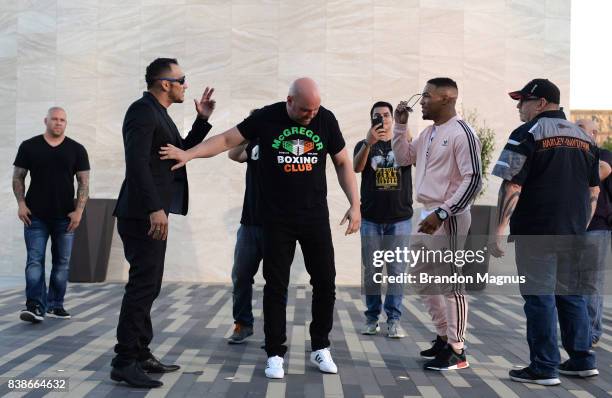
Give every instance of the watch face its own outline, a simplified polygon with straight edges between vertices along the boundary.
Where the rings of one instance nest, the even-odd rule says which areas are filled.
[[[447,212],[445,210],[441,209],[439,210],[438,211],[438,216],[441,218],[439,219],[445,220],[448,216]]]

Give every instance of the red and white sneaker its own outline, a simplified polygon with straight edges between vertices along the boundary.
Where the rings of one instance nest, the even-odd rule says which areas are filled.
[[[466,357],[464,348],[462,349],[460,354],[458,354],[453,350],[451,346],[447,344],[446,347],[439,352],[434,359],[427,361],[424,365],[424,369],[429,370],[434,370],[438,371],[463,369],[470,367]]]

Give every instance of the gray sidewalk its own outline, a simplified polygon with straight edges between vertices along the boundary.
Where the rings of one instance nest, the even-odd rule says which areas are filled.
[[[429,346],[434,334],[431,330],[429,319],[417,297],[405,296],[402,324],[409,336],[400,340],[390,340],[383,336],[361,336],[359,331],[363,323],[363,302],[359,288],[338,288],[334,327],[331,335],[333,356],[339,368],[338,375],[322,375],[309,361],[310,287],[293,285],[290,290],[287,319],[288,323],[289,350],[285,360],[287,374],[284,380],[270,381],[264,377],[265,353],[259,348],[263,338],[261,317],[262,287],[258,285],[255,292],[255,334],[247,344],[236,346],[227,345],[225,339],[232,332],[231,285],[218,285],[167,283],[153,309],[155,337],[152,346],[154,353],[168,362],[176,362],[182,366],[181,371],[161,376],[164,386],[160,389],[148,391],[131,390],[108,379],[116,324],[123,291],[123,284],[70,284],[65,307],[74,315],[72,320],[46,319],[42,324],[32,325],[18,320],[18,313],[23,304],[23,287],[0,288],[0,397],[9,392],[6,382],[10,378],[69,377],[70,394],[58,393],[46,396],[131,397],[146,396],[241,397],[479,397],[601,397],[612,395],[612,311],[606,307],[604,336],[597,348],[600,376],[587,380],[563,377],[561,386],[548,388],[511,382],[508,378],[508,370],[526,365],[528,357],[521,297],[492,296],[470,299],[471,306],[468,331],[468,358],[472,367],[464,370],[441,373],[424,371],[417,351]],[[46,392],[40,390],[27,393],[13,393],[8,396],[43,397]]]

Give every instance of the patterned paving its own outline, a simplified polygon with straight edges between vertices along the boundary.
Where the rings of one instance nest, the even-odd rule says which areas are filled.
[[[332,352],[339,369],[339,375],[323,375],[308,362],[309,339],[308,332],[310,292],[307,286],[291,287],[288,306],[289,351],[285,359],[287,374],[283,380],[269,382],[264,376],[265,354],[259,347],[263,339],[262,322],[256,323],[256,332],[249,344],[230,346],[225,341],[231,330],[231,286],[167,283],[154,307],[154,329],[156,333],[152,347],[159,358],[182,365],[180,372],[163,375],[164,387],[152,391],[134,390],[110,381],[108,377],[123,284],[71,284],[66,299],[66,308],[74,314],[72,320],[47,319],[37,326],[18,321],[18,312],[23,302],[22,289],[1,289],[0,294],[0,396],[117,397],[183,397],[433,397],[606,397],[612,395],[612,313],[606,308],[605,333],[598,348],[600,376],[589,380],[562,378],[562,385],[557,387],[528,386],[510,381],[507,376],[508,369],[527,363],[528,353],[525,338],[525,324],[520,297],[493,297],[471,298],[468,353],[471,367],[463,371],[440,373],[422,371],[418,350],[428,346],[433,334],[429,327],[428,317],[416,297],[405,297],[402,323],[408,335],[405,339],[391,341],[383,336],[363,336],[358,333],[363,321],[363,305],[359,288],[339,288],[332,339]],[[69,377],[69,393],[44,391],[12,392],[7,389],[7,379],[42,377]],[[255,293],[255,318],[261,319],[262,287],[258,286]]]

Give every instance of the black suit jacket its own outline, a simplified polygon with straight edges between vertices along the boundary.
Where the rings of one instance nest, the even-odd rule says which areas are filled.
[[[167,214],[172,213],[186,215],[188,210],[188,185],[186,167],[174,171],[169,170],[176,162],[172,160],[160,160],[159,148],[169,143],[186,150],[200,143],[205,137],[212,127],[207,121],[197,118],[186,138],[182,138],[176,126],[165,109],[152,94],[145,92],[142,98],[134,102],[127,110],[122,128],[126,166],[126,171],[114,212],[115,217],[142,219],[148,219],[151,212],[164,209]]]

